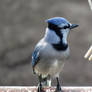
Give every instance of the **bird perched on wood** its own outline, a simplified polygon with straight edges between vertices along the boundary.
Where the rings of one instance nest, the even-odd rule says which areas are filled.
[[[78,27],[78,25],[76,24],[72,24],[64,18],[60,17],[53,17],[55,18],[51,18],[45,21],[48,23],[48,28],[47,26],[46,31],[44,37],[39,41],[35,47],[34,51],[32,55],[32,62],[33,72],[38,75],[39,79],[38,92],[42,92],[43,90],[42,88],[45,86],[51,86],[51,80],[52,78],[56,78],[57,82],[56,92],[61,92],[61,87],[59,81],[59,75],[62,70],[62,69],[64,65],[64,59],[66,59],[69,55],[69,48],[67,40],[67,37],[71,29]]]

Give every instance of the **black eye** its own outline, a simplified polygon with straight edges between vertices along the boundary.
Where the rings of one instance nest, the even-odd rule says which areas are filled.
[[[70,24],[68,24],[68,25],[63,27],[63,29],[65,29],[70,28]]]
[[[68,24],[68,28],[70,28],[70,24]]]
[[[64,26],[63,29],[69,28],[68,27],[68,26]]]

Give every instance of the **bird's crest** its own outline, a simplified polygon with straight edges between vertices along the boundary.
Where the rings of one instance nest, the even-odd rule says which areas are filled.
[[[47,19],[46,22],[49,23],[57,25],[65,24],[69,24],[69,20],[68,22],[65,18],[61,17],[55,17],[53,18]]]

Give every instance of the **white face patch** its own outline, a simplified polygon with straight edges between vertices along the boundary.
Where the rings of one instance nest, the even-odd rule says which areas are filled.
[[[63,38],[62,39],[63,43],[67,44],[67,37],[69,33],[70,29],[62,29],[61,32],[63,34]]]
[[[46,27],[45,39],[46,41],[50,43],[55,43],[56,45],[59,41],[60,43],[60,38],[57,36],[55,32],[47,28]]]
[[[47,28],[46,29],[45,37],[44,37],[47,42],[56,44],[60,42],[60,39],[58,35],[53,31]],[[61,33],[63,36],[62,40],[64,44],[67,44],[67,37],[70,30],[71,29],[61,29]]]

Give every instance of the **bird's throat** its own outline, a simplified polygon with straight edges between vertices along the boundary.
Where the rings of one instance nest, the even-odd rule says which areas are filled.
[[[59,51],[64,51],[68,48],[68,44],[65,44],[61,42],[57,44],[52,44],[52,45],[54,48],[55,49]]]
[[[46,30],[45,39],[48,43],[52,44],[53,48],[59,51],[63,51],[67,49],[68,48],[67,39],[67,35],[63,34],[60,30],[53,30],[49,28],[49,29]]]

